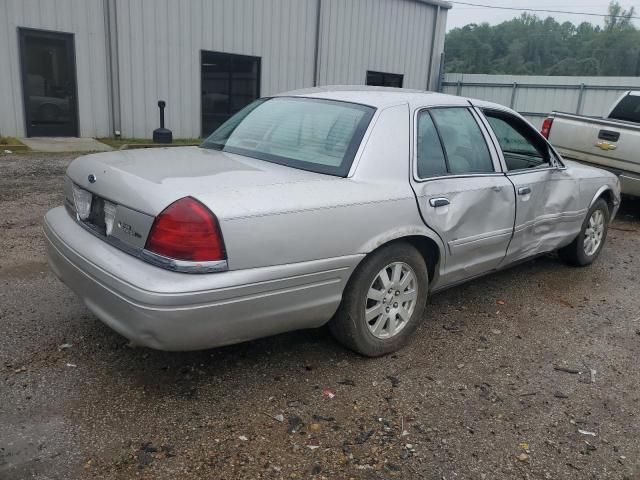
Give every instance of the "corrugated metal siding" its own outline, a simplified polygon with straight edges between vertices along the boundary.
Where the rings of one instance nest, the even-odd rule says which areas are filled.
[[[200,136],[200,50],[207,50],[261,57],[261,96],[314,85],[317,16],[319,1],[322,5],[317,72],[319,84],[365,84],[367,70],[404,74],[404,87],[424,89],[435,86],[446,25],[446,9],[414,0],[55,0],[0,0],[0,66],[0,134],[21,136],[25,133],[17,26],[73,33],[75,38],[80,134],[84,136],[112,136],[111,99],[105,8],[107,1],[115,17],[112,48],[117,48],[115,91],[120,95],[113,100],[119,113],[122,136],[149,138],[158,126],[157,100],[167,100],[166,121],[175,138]],[[432,31],[438,9],[439,13],[435,38]]]
[[[200,50],[207,50],[261,57],[261,96],[313,85],[317,0],[117,0],[116,5],[118,28],[119,70],[123,136],[150,138],[153,130],[159,126],[157,100],[167,100],[166,121],[175,138],[198,137],[201,131],[200,104]]]
[[[437,7],[409,0],[322,0],[320,45],[319,52],[319,85],[340,84],[364,84],[366,80],[366,71],[371,70],[404,75],[403,87],[408,88],[426,89],[428,85],[429,62],[432,49],[432,34]],[[441,8],[435,47],[432,80],[437,77],[437,68],[444,41],[444,28],[446,21],[446,10]]]
[[[535,126],[540,126],[545,115],[553,111],[577,113],[580,90],[576,87],[582,84],[586,85],[580,104],[580,114],[591,116],[604,116],[623,92],[620,88],[640,89],[640,77],[590,77],[491,75],[469,74],[446,74],[445,79],[444,93],[457,94],[459,86],[451,84],[461,82],[460,94],[465,97],[476,98],[510,106],[514,81],[517,85],[513,108],[517,111],[524,113],[533,113],[537,115],[525,115]],[[525,85],[546,85],[550,88],[532,88]],[[602,89],[589,89],[588,86],[598,86]],[[493,84],[502,84],[507,86],[498,86]]]
[[[0,0],[0,135],[25,136],[24,114],[17,27],[22,27],[63,32],[74,34],[75,45],[80,131],[81,136],[106,136],[110,135],[109,118],[109,101],[107,79],[103,0]]]

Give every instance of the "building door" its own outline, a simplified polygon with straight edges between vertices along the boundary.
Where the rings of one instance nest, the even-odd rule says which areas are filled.
[[[19,33],[22,74],[22,82],[26,129],[27,137],[48,136],[78,136],[77,94],[74,40],[72,34],[42,31],[20,28]]]
[[[235,113],[252,102],[260,96],[260,58],[256,57],[205,51],[201,51],[201,100],[202,136],[206,137],[210,134]]]

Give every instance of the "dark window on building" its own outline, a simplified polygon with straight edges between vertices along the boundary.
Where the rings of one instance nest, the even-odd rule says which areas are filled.
[[[367,79],[366,84],[370,86],[376,86],[391,87],[402,88],[403,82],[403,74],[382,73],[384,72],[367,71]]]
[[[201,98],[202,136],[206,137],[237,112],[260,96],[260,58],[256,57],[205,51],[201,51]]]

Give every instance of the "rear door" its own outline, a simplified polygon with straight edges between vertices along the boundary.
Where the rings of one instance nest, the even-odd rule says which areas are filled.
[[[556,157],[544,138],[523,119],[506,111],[498,110],[484,109],[483,113],[495,137],[508,178],[514,185],[516,196],[516,215],[513,238],[509,247],[505,263],[515,261],[553,250],[577,233],[584,218],[585,211],[578,208],[579,198],[579,186],[577,180],[571,176]]]
[[[465,107],[426,108],[418,111],[415,118],[414,171],[412,184],[417,196],[422,215],[427,225],[437,232],[447,247],[446,257],[441,273],[441,285],[451,284],[495,269],[504,259],[512,235],[515,213],[515,202],[513,186],[501,171],[497,154],[489,144],[475,112]]]

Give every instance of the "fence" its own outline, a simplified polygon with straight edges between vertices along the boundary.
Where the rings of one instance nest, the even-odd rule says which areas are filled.
[[[442,92],[490,101],[511,107],[526,117],[535,125],[539,127],[544,117],[552,111],[568,112],[597,117],[605,115],[611,106],[625,90],[640,90],[640,77],[591,77],[545,76],[490,75],[474,74],[454,74],[445,74],[442,84]]]

